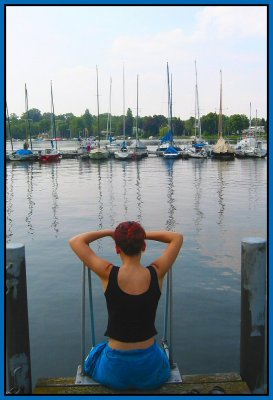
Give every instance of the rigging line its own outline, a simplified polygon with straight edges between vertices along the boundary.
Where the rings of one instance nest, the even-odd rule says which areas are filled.
[[[81,327],[81,375],[85,375],[84,371],[85,351],[85,265],[83,262],[82,273],[82,305],[81,303],[82,309],[82,313],[81,318],[82,316]]]
[[[164,319],[163,336],[162,340],[163,344],[166,343],[167,343],[167,338],[168,322],[168,318],[169,300],[169,292],[170,284],[169,286],[170,280],[169,272],[168,270],[167,276],[166,287],[165,304]]]
[[[94,312],[93,305],[92,286],[91,275],[91,271],[88,267],[88,279],[89,297],[90,313],[91,329],[92,347],[96,346],[95,345],[95,331]]]
[[[13,146],[13,142],[11,133],[10,122],[9,114],[8,109],[7,102],[6,105],[6,117],[8,124],[8,128],[10,140],[11,144],[12,152],[14,151]],[[257,119],[257,114],[256,117]]]
[[[173,310],[172,291],[172,269],[170,269],[169,272],[169,338],[170,336],[169,343],[169,360],[171,368],[173,368],[174,364],[173,363]]]

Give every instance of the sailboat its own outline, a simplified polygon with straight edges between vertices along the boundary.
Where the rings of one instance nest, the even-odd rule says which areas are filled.
[[[188,153],[189,157],[194,158],[202,159],[207,158],[207,153],[204,147],[208,144],[202,139],[201,134],[201,122],[200,118],[199,101],[198,88],[197,77],[197,73],[196,60],[195,63],[195,73],[196,77],[195,92],[195,137],[192,143],[192,147],[188,148]],[[197,137],[197,133],[198,131],[198,135]]]
[[[222,133],[222,72],[220,69],[220,105],[219,114],[218,135],[218,139],[217,143],[213,146],[213,148],[211,152],[211,158],[213,159],[228,160],[234,160],[235,156],[235,152],[234,150],[227,141],[223,138]]]
[[[169,130],[168,131],[170,139],[168,148],[163,152],[163,157],[167,159],[176,159],[181,157],[181,149],[174,145],[173,137],[173,133],[172,112],[172,84],[170,84],[169,73],[169,67],[167,62],[167,73],[168,93],[168,126]]]
[[[52,85],[52,81],[50,81],[51,93],[51,129],[52,131],[51,148],[47,148],[40,150],[39,151],[39,161],[43,162],[56,161],[61,160],[62,156],[58,150],[57,146],[56,133],[55,113],[54,110],[53,94]],[[55,149],[54,146],[54,141],[55,143]]]
[[[132,158],[134,159],[138,159],[149,156],[148,155],[147,146],[142,142],[139,140],[138,135],[138,74],[137,77],[137,105],[136,124],[136,138],[133,142],[129,147],[129,150]]]
[[[121,145],[119,150],[114,153],[114,155],[115,159],[120,160],[132,160],[132,158],[131,153],[130,153],[126,144],[125,125],[125,93],[124,74],[124,65],[123,68],[123,141]]]
[[[251,121],[251,103],[250,101],[250,106],[249,133],[241,140],[236,144],[235,151],[235,156],[238,158],[262,158],[266,157],[267,153],[267,150],[262,147],[262,140],[257,140],[257,136],[256,138],[257,132],[257,109],[256,112],[256,125],[254,135],[252,130]]]
[[[12,153],[14,152],[13,143],[13,142],[10,126],[10,121],[9,116],[7,102],[6,104],[6,120],[8,127],[8,133],[10,140],[11,147]],[[6,159],[9,159],[8,155],[6,155]]]
[[[89,157],[93,160],[101,160],[106,159],[109,157],[109,153],[108,150],[101,148],[100,143],[100,133],[99,114],[99,101],[98,82],[98,67],[96,66],[97,86],[97,102],[98,118],[97,116],[98,124],[98,140],[97,147],[91,150],[89,154]]]
[[[26,85],[25,83],[25,104],[26,118],[25,123],[26,121],[26,140],[23,146],[25,148],[17,150],[16,151],[9,154],[9,159],[12,161],[32,161],[37,160],[38,156],[37,154],[34,154],[32,147],[32,142],[30,124],[29,120],[30,122],[28,107],[28,95]],[[31,149],[29,149],[29,144],[28,140],[29,138],[30,142]]]
[[[120,149],[120,146],[112,136],[111,117],[111,95],[112,83],[112,79],[110,76],[110,84],[109,103],[109,110],[107,118],[107,129],[106,127],[107,135],[107,140],[109,140],[109,144],[106,145],[106,149],[109,151],[109,156],[114,156],[114,152]]]

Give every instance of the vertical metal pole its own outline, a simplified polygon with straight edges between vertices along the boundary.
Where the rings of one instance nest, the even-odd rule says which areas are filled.
[[[20,243],[8,243],[6,249],[6,355],[7,377],[8,386],[6,391],[10,391],[12,385],[15,393],[26,394],[32,394],[31,366],[28,317],[27,290],[25,254],[25,246]]]
[[[81,335],[81,374],[84,375],[84,371],[85,351],[85,265],[83,262],[82,273],[82,317],[81,326],[82,330]]]
[[[163,336],[163,340],[162,338],[163,343],[167,341],[167,333],[168,325],[167,327],[168,321],[168,317],[169,299],[169,282],[170,284],[169,270],[167,274],[166,291],[165,304],[164,321]]]
[[[89,295],[90,313],[91,329],[91,333],[92,345],[94,348],[95,344],[95,331],[94,316],[93,303],[92,288],[91,275],[91,271],[88,267],[88,279]]]
[[[242,377],[247,383],[253,393],[264,393],[266,380],[265,361],[266,346],[265,335],[266,328],[265,323],[266,293],[266,240],[262,238],[244,238],[241,244],[241,338],[240,361],[240,373]]]
[[[170,269],[169,272],[169,303],[170,307],[169,314],[169,357],[170,366],[173,367],[173,326],[172,322],[173,318],[173,310],[172,291],[172,269]]]

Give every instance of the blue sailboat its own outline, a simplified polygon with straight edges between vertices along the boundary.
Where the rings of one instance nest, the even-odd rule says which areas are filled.
[[[167,133],[167,137],[169,137],[168,146],[164,152],[163,153],[163,157],[169,159],[173,159],[180,158],[181,156],[181,149],[174,145],[173,134],[172,112],[172,85],[170,84],[169,75],[169,67],[167,62],[167,71],[168,91],[168,112],[169,116],[168,121],[169,129]]]

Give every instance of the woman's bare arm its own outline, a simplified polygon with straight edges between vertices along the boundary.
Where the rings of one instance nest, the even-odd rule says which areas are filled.
[[[110,272],[109,268],[112,264],[108,261],[98,256],[89,246],[89,244],[97,240],[108,236],[113,238],[114,231],[110,229],[106,229],[98,231],[93,231],[80,234],[70,239],[69,243],[72,249],[76,254],[83,262],[83,263],[93,271],[102,279],[107,280]]]
[[[158,258],[152,263],[157,269],[158,277],[163,278],[175,261],[178,255],[183,243],[183,235],[177,232],[167,231],[146,231],[146,240],[152,240],[160,242],[167,243],[167,246],[162,255]]]

